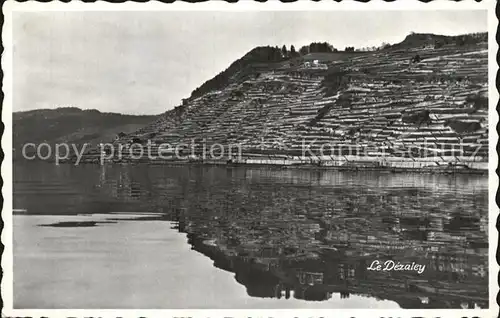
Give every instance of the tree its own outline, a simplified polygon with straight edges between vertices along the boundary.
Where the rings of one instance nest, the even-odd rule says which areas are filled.
[[[332,45],[327,42],[312,42],[309,46],[309,53],[329,53],[337,51]]]
[[[282,59],[282,53],[280,49],[276,46],[276,47],[267,46],[266,48],[265,46],[265,54],[267,58],[266,59],[267,61],[272,62],[281,61]]]
[[[309,53],[313,53],[317,52],[317,44],[314,42],[310,44],[309,47]]]
[[[326,42],[324,43],[325,45],[326,52],[333,52],[338,51],[333,47],[334,46],[330,44]]]
[[[302,46],[299,50],[300,55],[306,55],[310,53],[309,48],[309,46]]]
[[[284,58],[288,57],[288,52],[286,46],[287,45],[283,45],[282,50],[281,49],[283,57],[286,57]]]
[[[382,43],[380,47],[381,51],[382,50],[389,48],[390,48],[391,45],[389,43],[383,42]]]

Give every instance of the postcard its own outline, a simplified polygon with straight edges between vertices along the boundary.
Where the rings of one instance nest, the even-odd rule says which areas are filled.
[[[498,267],[496,260],[498,207],[494,199],[498,188],[497,164],[497,55],[495,2],[341,1],[281,3],[277,1],[228,3],[220,0],[200,3],[48,3],[7,1],[4,5],[2,70],[3,77],[2,196],[3,242],[1,290],[5,317],[185,317],[202,318],[307,317],[492,317],[497,315]]]

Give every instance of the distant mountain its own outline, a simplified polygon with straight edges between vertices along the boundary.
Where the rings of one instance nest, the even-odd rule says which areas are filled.
[[[135,131],[154,120],[159,116],[147,116],[127,115],[115,113],[103,113],[97,110],[84,110],[74,107],[64,107],[55,109],[42,109],[13,113],[13,137],[14,159],[22,159],[22,147],[27,143],[32,143],[36,144],[45,143],[52,145],[59,143],[66,143],[75,144],[80,146],[86,143],[95,145],[101,142],[109,142],[114,140],[119,133],[129,133]],[[29,147],[29,153],[33,153],[33,148]]]

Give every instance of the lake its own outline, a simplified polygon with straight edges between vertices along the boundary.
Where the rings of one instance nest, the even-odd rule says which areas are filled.
[[[367,172],[348,172],[250,167],[111,165],[56,166],[48,163],[20,163],[14,165],[14,308],[146,308],[155,309],[180,308],[486,308],[488,301],[488,176]],[[425,271],[372,271],[367,268],[376,260],[425,265]]]

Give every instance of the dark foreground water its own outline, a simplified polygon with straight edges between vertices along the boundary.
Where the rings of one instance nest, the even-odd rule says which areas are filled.
[[[109,166],[57,166],[41,163],[14,165],[14,209],[25,209],[14,214],[14,308],[21,308],[336,308],[436,308],[487,307],[488,295],[487,233],[488,195],[487,177],[468,175],[429,175],[217,167]],[[425,265],[424,271],[372,271],[367,269],[376,260]]]

